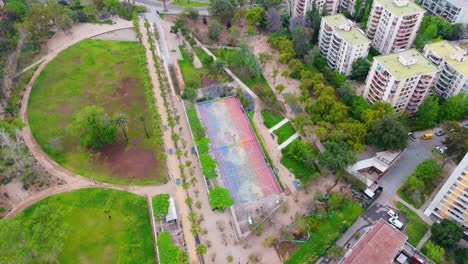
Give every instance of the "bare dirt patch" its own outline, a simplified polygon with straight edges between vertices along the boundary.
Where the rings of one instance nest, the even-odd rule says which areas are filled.
[[[124,177],[130,179],[146,179],[152,176],[158,176],[163,169],[160,165],[159,161],[156,158],[154,152],[146,150],[138,146],[138,142],[143,138],[140,137],[127,144],[124,139],[119,139],[119,142],[112,144],[107,144],[100,148],[96,148],[93,152],[97,158],[94,163],[103,164],[108,164],[113,175]]]

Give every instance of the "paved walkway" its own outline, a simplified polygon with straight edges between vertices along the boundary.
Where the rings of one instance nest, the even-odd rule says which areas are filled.
[[[278,150],[280,150],[286,147],[287,146],[293,141],[297,138],[299,137],[299,133],[297,132],[289,138],[287,140],[277,147]]]
[[[432,225],[434,221],[429,217],[425,215],[421,209],[416,209],[413,205],[409,204],[405,201],[402,199],[395,193],[390,199],[395,203],[398,202],[404,203],[403,204],[414,212],[425,222],[429,225],[431,226]]]
[[[424,244],[430,237],[432,234],[430,229],[429,229],[422,239],[420,241],[417,246],[417,249],[420,250]]]
[[[270,134],[271,133],[279,128],[283,125],[287,123],[289,120],[290,119],[286,118],[284,119],[277,124],[271,128],[269,130]]]

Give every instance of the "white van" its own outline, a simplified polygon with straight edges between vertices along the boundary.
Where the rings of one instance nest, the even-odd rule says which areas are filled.
[[[389,220],[389,224],[390,223],[394,226],[399,229],[401,229],[403,225],[404,224],[395,218],[389,218],[388,222]]]

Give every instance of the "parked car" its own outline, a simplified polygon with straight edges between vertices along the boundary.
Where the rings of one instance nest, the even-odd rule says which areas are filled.
[[[398,214],[392,210],[388,210],[390,211],[387,211],[387,214],[392,218],[398,219]]]
[[[417,139],[415,135],[411,132],[408,133],[408,134],[411,140],[414,141]]]
[[[403,227],[403,223],[398,220],[395,218],[389,218],[389,220],[388,220],[390,224],[391,224],[397,228],[400,229]]]
[[[438,152],[441,154],[443,154],[447,148],[448,147],[442,147],[436,146],[435,148],[437,151]]]
[[[434,134],[432,133],[427,133],[423,135],[422,138],[423,140],[432,139]]]
[[[446,132],[447,131],[441,130],[437,132],[436,135],[439,136],[443,136]]]

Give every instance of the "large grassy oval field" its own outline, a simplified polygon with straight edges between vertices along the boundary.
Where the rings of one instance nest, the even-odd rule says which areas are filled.
[[[64,167],[78,174],[88,177],[95,177],[96,180],[118,184],[147,184],[164,182],[166,172],[157,159],[152,137],[151,115],[146,105],[143,83],[145,75],[141,68],[144,58],[144,51],[139,43],[133,42],[86,39],[72,46],[62,52],[44,68],[34,84],[30,95],[28,107],[28,121],[35,139],[46,153],[54,160]],[[72,136],[69,129],[73,116],[87,106],[92,105],[101,107],[111,116],[117,113],[125,113],[129,118],[127,134],[129,139],[127,143],[120,129],[115,143],[92,149],[80,145],[78,137]],[[146,138],[145,127],[150,137]]]
[[[23,217],[27,219],[32,216],[35,209],[42,205],[48,204],[51,208],[56,208],[64,212],[64,223],[69,229],[64,242],[62,250],[57,257],[58,263],[154,263],[155,259],[150,218],[146,199],[142,197],[123,191],[108,189],[83,189],[72,192],[57,194],[42,200],[34,204],[15,217]],[[104,213],[105,209],[109,213]]]

